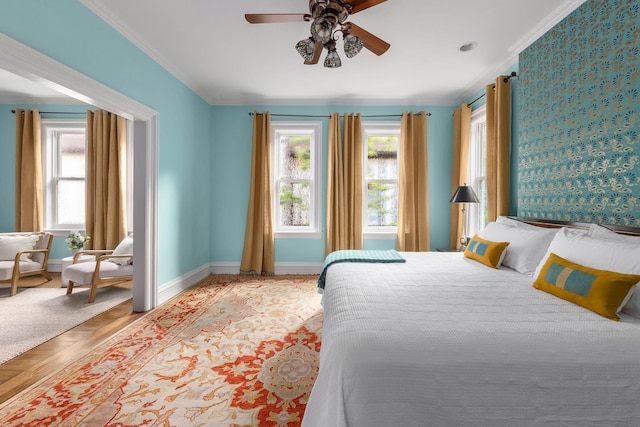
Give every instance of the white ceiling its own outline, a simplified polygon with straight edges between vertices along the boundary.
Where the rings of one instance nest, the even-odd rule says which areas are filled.
[[[582,0],[390,0],[351,16],[350,20],[391,44],[391,48],[380,57],[364,49],[356,58],[348,59],[341,53],[342,68],[329,69],[322,67],[323,55],[318,65],[305,65],[294,47],[296,42],[309,36],[309,23],[249,24],[244,18],[244,13],[308,13],[308,0],[234,0],[225,2],[212,0],[80,0],[89,8],[212,105],[293,105],[454,105],[471,96],[497,75],[516,63],[518,53],[585,1]],[[476,49],[464,53],[459,51],[460,46],[471,41],[478,42]]]

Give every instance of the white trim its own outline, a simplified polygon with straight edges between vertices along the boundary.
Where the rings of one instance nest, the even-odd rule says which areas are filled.
[[[192,90],[195,93],[202,97],[198,92],[197,88],[193,87],[188,84],[190,80],[188,75],[184,74],[183,68],[175,64],[162,55],[155,49],[144,41],[134,30],[121,21],[104,6],[102,1],[92,0],[80,0],[81,3],[127,39],[171,74]]]
[[[37,96],[12,95],[8,96],[3,96],[2,100],[2,104],[8,105],[9,104],[39,104],[62,105],[84,105],[84,103],[76,99],[65,96],[57,97]]]
[[[509,50],[518,54],[519,54],[523,51],[566,17],[583,4],[587,0],[565,0],[550,14],[523,37],[511,46]]]
[[[144,141],[135,140],[133,145],[144,145],[143,155],[134,156],[134,170],[140,169],[143,174],[134,179],[134,185],[141,193],[136,198],[134,209],[134,221],[139,220],[134,243],[134,256],[137,265],[143,268],[134,268],[133,311],[146,311],[156,306],[158,288],[157,275],[157,230],[158,216],[157,207],[158,159],[159,136],[158,127],[158,112],[59,62],[0,32],[0,68],[44,85],[83,102],[112,112],[141,124],[144,129]]]
[[[368,138],[370,135],[377,136],[396,136],[398,145],[398,163],[400,159],[401,129],[401,124],[400,120],[394,121],[362,121],[362,138],[361,142],[362,146],[362,231],[364,239],[374,239],[383,240],[396,238],[397,234],[397,226],[368,226],[368,194],[367,175],[368,153]],[[388,180],[399,185],[400,181],[399,170],[397,180]]]
[[[70,232],[70,230],[77,230],[84,231],[85,227],[84,206],[81,207],[82,211],[82,219],[81,223],[75,224],[62,224],[58,222],[57,216],[59,197],[56,182],[59,177],[60,154],[60,134],[82,134],[83,138],[86,138],[86,119],[49,119],[43,118],[41,121],[41,140],[43,165],[44,225],[44,230],[51,232],[54,230]],[[85,186],[86,177],[78,178],[78,180],[82,180],[82,186]]]
[[[363,232],[363,240],[395,240],[397,237],[397,230],[390,230],[386,231],[368,232]],[[396,228],[398,227],[393,227]]]
[[[158,306],[166,302],[205,279],[210,273],[210,268],[209,264],[204,264],[204,265],[181,276],[166,282],[158,292]]]
[[[274,237],[278,239],[295,238],[308,238],[317,239],[322,237],[321,227],[322,215],[321,207],[322,203],[322,121],[276,121],[272,120],[270,125],[271,145],[270,150],[272,200],[272,214]],[[312,207],[309,213],[310,226],[280,226],[278,180],[280,176],[280,167],[278,157],[280,153],[279,135],[309,135],[311,139],[310,153],[312,157],[311,166],[311,192],[310,196]]]
[[[275,275],[298,274],[320,274],[324,264],[316,262],[284,262],[284,263],[275,263]],[[240,274],[240,262],[210,262],[211,270],[211,274]]]
[[[512,54],[500,64],[491,67],[480,73],[474,81],[463,89],[461,96],[457,98],[456,105],[466,101],[477,92],[484,88],[487,83],[492,81],[499,75],[513,66],[518,63],[520,53],[563,19],[569,15],[587,0],[564,0],[556,9],[541,21],[538,25],[510,47],[509,50]]]

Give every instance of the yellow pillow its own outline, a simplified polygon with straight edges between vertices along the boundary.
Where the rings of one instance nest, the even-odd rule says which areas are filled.
[[[619,317],[617,314],[627,300],[631,290],[640,280],[640,275],[626,274],[586,267],[567,260],[555,254],[551,253],[533,284],[535,288],[539,289],[588,309],[607,318],[618,321]]]
[[[464,252],[464,256],[468,258],[473,259],[493,268],[498,268],[500,265],[504,256],[506,247],[511,243],[509,242],[494,242],[483,239],[476,235],[475,235],[468,244]]]

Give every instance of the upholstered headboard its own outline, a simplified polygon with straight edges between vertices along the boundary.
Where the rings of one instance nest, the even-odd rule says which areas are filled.
[[[568,227],[571,228],[582,228],[587,229],[593,224],[589,223],[577,222],[555,220],[551,220],[534,218],[518,217],[513,216],[509,218],[529,224],[543,227],[554,228]],[[633,227],[616,225],[600,224],[599,225],[619,234],[640,236],[640,227]]]

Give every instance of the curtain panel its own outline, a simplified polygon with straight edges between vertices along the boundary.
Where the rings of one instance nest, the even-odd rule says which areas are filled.
[[[91,237],[87,245],[89,249],[114,249],[127,234],[126,177],[126,164],[127,120],[115,114],[102,110],[93,111],[87,110],[87,162],[86,185],[86,234]]]
[[[271,138],[270,121],[270,112],[260,113],[254,111],[251,170],[249,204],[247,214],[243,252],[240,267],[240,274],[270,275],[275,273],[273,226],[272,221],[271,196],[270,155]]]
[[[453,195],[459,186],[468,182],[469,147],[470,141],[471,113],[472,109],[471,105],[464,103],[454,111],[453,148],[452,182],[451,193]],[[462,226],[463,216],[459,204],[452,203],[450,207],[450,216],[451,220],[450,229],[450,248],[454,249],[458,247],[462,233]]]
[[[327,212],[326,255],[336,250],[353,249],[362,249],[363,245],[362,230],[362,201],[363,195],[362,180],[363,168],[362,127],[360,114],[344,114],[344,138],[341,142],[340,117],[338,113],[331,113],[329,121],[328,173],[327,192]]]
[[[15,109],[16,152],[15,189],[15,231],[21,232],[34,231],[42,231],[44,222],[42,157],[41,150],[42,145],[41,136],[41,119],[39,110]]]
[[[401,123],[399,174],[398,219],[396,248],[400,251],[429,251],[429,245],[428,187],[427,168],[427,113],[423,111],[417,114],[403,113]]]
[[[505,76],[498,76],[495,84],[486,86],[486,111],[487,179],[488,221],[495,221],[498,216],[508,215],[510,208],[510,159],[511,105],[510,80]]]

